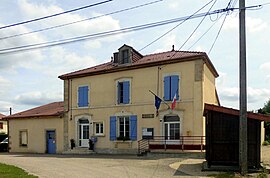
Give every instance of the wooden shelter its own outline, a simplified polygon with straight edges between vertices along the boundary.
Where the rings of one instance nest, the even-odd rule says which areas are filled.
[[[211,168],[211,166],[229,166],[238,167],[239,163],[239,110],[232,109],[214,105],[205,104],[204,113],[206,124],[206,159],[208,168]],[[248,139],[248,167],[257,169],[260,168],[260,164],[261,136],[261,121],[270,121],[270,116],[262,115],[263,114],[248,113],[247,117],[248,119],[247,125]]]

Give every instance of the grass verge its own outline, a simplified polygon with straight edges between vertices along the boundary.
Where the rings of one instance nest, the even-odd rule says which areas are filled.
[[[34,176],[29,174],[22,169],[15,166],[9,165],[4,164],[0,163],[0,177],[3,178],[19,178],[17,177],[22,178],[37,178],[37,176]]]

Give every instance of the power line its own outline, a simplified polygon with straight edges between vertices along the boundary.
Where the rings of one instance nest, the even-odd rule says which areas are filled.
[[[141,51],[148,47],[154,43],[159,40],[163,37],[165,36],[175,29],[181,25],[189,19],[191,19],[196,14],[212,2],[214,0],[209,1],[207,4],[206,4],[191,15],[189,16],[180,23],[175,26],[168,31],[163,34],[148,44],[139,50],[140,51]]]
[[[205,15],[203,18],[197,26],[186,40],[179,49],[179,52],[182,48],[189,40],[197,30],[202,23],[206,17]],[[208,12],[209,13],[211,9],[212,9],[215,4],[217,0],[215,0],[215,1],[209,9]]]
[[[141,30],[160,26],[181,21],[187,19],[197,18],[200,17],[213,14],[226,12],[228,11],[232,11],[235,9],[231,8],[227,8],[225,9],[220,9],[209,12],[203,13],[198,14],[191,17],[189,16],[171,19],[157,22],[140,25],[124,28],[116,30],[107,31],[98,33],[81,36],[70,38],[48,42],[32,44],[28,45],[20,46],[9,48],[2,49],[0,50],[0,54],[6,54],[23,51],[28,50],[43,48],[67,44],[86,40],[99,38],[118,34],[122,33],[126,33],[128,32]]]
[[[226,14],[221,25],[219,30],[212,45],[208,53],[209,54],[210,54],[218,38],[220,34],[221,30],[222,29],[227,17],[227,14]]]
[[[266,5],[270,5],[270,2],[265,3],[261,4],[262,6]]]
[[[76,21],[63,24],[54,26],[41,29],[28,32],[12,35],[11,36],[1,37],[0,40],[2,40],[17,37],[26,35],[36,33],[45,31],[70,25],[82,22],[99,18],[106,16],[115,14],[131,10],[135,9],[149,5],[151,5],[162,1],[164,0],[156,0],[151,2],[139,5],[128,8],[127,8],[120,10],[105,14],[92,17],[91,17],[81,20]]]
[[[68,13],[73,12],[84,9],[95,6],[110,2],[110,1],[114,1],[112,0],[108,0],[104,1],[97,3],[81,7],[66,11],[63,12],[50,15],[38,18],[25,21],[17,23],[4,26],[0,27],[0,30],[3,29],[16,26],[24,24],[33,22],[46,19],[49,18],[61,15]]]
[[[203,38],[212,28],[218,21],[219,20],[221,16],[206,30],[200,37],[201,38],[199,38],[187,49],[189,50]]]
[[[218,17],[212,25],[202,34],[200,38],[195,41],[188,49],[189,50],[207,34],[218,21],[221,17],[222,16]],[[234,1],[231,0],[228,4],[227,8],[234,8],[238,0],[234,0]],[[228,10],[227,15],[230,13]]]
[[[210,54],[218,38],[220,34],[221,30],[222,29],[228,15],[228,14],[227,12],[220,27],[218,32],[212,45],[208,53],[209,54]]]

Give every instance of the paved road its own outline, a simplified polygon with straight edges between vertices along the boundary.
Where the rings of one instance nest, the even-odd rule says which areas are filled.
[[[11,164],[22,168],[29,172],[42,178],[70,178],[68,177],[77,178],[85,178],[89,177],[94,178],[127,178],[132,177],[148,178],[152,177],[157,178],[172,177],[185,176],[185,174],[180,172],[174,169],[169,166],[185,159],[186,158],[172,158],[152,157],[122,156],[101,155],[97,155],[85,156],[81,155],[77,156],[69,155],[56,155],[30,154],[16,154],[0,153],[0,162],[2,163]]]

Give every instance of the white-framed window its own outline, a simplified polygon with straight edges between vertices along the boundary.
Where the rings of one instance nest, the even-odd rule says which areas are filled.
[[[19,131],[19,137],[20,143],[19,141],[20,145],[20,146],[25,147],[27,147],[28,143],[28,134],[27,130],[23,130]]]
[[[122,117],[118,117],[118,138],[126,139],[130,139],[130,120],[129,116],[120,116]]]
[[[165,138],[169,140],[179,140],[180,138],[180,119],[178,115],[166,115],[168,116],[164,116],[164,124]]]
[[[104,135],[104,123],[102,122],[95,122],[94,125],[95,129],[94,127],[95,131],[95,135]]]
[[[110,139],[111,141],[118,140],[129,140],[136,141],[137,139],[137,116],[135,115],[129,115],[125,116],[110,116]]]

